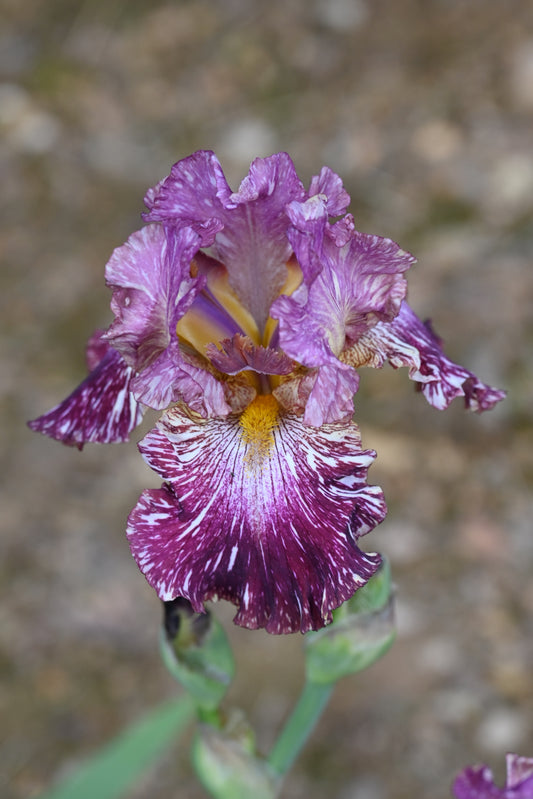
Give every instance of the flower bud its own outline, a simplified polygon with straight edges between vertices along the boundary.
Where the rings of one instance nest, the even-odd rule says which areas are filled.
[[[199,708],[207,711],[216,709],[230,684],[234,674],[234,659],[225,633],[219,622],[208,612],[201,614],[194,612],[188,600],[178,598],[164,603],[164,623],[161,636],[162,657],[171,674],[179,681],[196,702]]]
[[[388,562],[384,559],[377,573],[346,602],[333,612],[333,621],[328,627],[316,632],[309,633],[305,639],[306,674],[309,681],[319,683],[335,682],[342,677],[361,671],[369,666],[385,653],[395,638],[394,613],[394,603],[391,585],[390,568]]]
[[[204,786],[215,799],[275,799],[278,795],[281,784],[280,780],[272,771],[266,762],[255,754],[254,739],[253,732],[240,712],[234,712],[222,729],[217,729],[207,723],[200,726],[193,743],[192,759],[197,775]]]

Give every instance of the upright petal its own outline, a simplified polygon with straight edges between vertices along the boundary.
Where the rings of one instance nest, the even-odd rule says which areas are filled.
[[[269,307],[286,280],[286,263],[291,251],[286,235],[288,222],[284,207],[294,199],[302,200],[306,193],[286,152],[255,160],[237,192],[233,193],[228,185],[216,156],[212,152],[200,151],[174,165],[169,176],[147,194],[146,201],[150,211],[144,217],[150,221],[160,221],[179,226],[192,226],[202,237],[201,246],[214,245],[214,251],[227,268],[231,285],[243,305],[249,310],[262,332],[267,319]],[[210,239],[206,231],[213,234]]]
[[[380,561],[379,555],[364,553],[356,545],[357,538],[383,520],[386,511],[381,489],[366,485],[366,474],[375,454],[361,449],[359,433],[354,423],[327,425],[319,429],[308,427],[298,415],[281,414],[273,396],[258,397],[240,417],[205,420],[178,405],[166,413],[158,426],[139,445],[148,464],[168,482],[161,489],[145,491],[129,518],[128,537],[138,565],[164,601],[183,595],[199,613],[207,599],[224,598],[239,606],[235,623],[251,628],[265,627],[271,633],[303,632],[323,626],[331,620],[331,613],[374,573]]]
[[[344,188],[341,178],[328,167],[324,166],[318,176],[313,176],[310,185],[309,192],[309,196],[320,195],[324,195],[327,199],[327,211],[330,216],[339,216],[345,213],[350,203],[350,197]]]
[[[81,449],[86,442],[106,443],[128,441],[130,432],[140,423],[143,414],[142,408],[134,397],[131,388],[133,370],[126,363],[121,355],[107,343],[101,340],[101,330],[89,340],[88,351],[88,360],[95,365],[87,378],[63,401],[47,413],[28,423],[30,428],[69,445],[73,445]]]
[[[268,317],[270,306],[284,284],[287,276],[286,262],[290,256],[291,248],[287,236],[288,218],[285,211],[286,204],[294,200],[303,198],[304,190],[289,156],[284,152],[269,157],[255,159],[237,192],[226,196],[225,202],[224,230],[217,234],[215,245],[219,257],[227,267],[231,284],[241,301],[250,311],[262,332]]]
[[[489,409],[505,397],[505,392],[491,387],[483,383],[471,372],[448,359],[442,350],[440,341],[428,323],[422,323],[405,301],[398,315],[392,322],[382,322],[369,330],[345,354],[345,360],[355,366],[367,365],[380,368],[387,360],[395,368],[407,365],[410,378],[420,384],[421,390],[430,404],[439,409],[445,409],[456,396],[464,396],[466,408],[481,412]]]
[[[165,408],[173,401],[183,399],[207,415],[225,414],[230,410],[224,399],[223,388],[209,372],[191,366],[183,359],[178,342],[177,325],[191,307],[207,281],[203,275],[191,276],[191,260],[197,251],[201,239],[190,227],[176,230],[157,225],[149,225],[131,236],[125,244],[115,250],[106,268],[106,280],[113,290],[112,308],[116,317],[106,336],[138,374],[131,384],[136,398],[144,404],[157,409]],[[198,398],[205,393],[204,401]]]
[[[158,221],[171,222],[179,227],[190,226],[197,232],[201,239],[202,246],[208,246],[212,244],[217,231],[223,227],[221,195],[226,196],[231,193],[216,155],[210,151],[198,151],[190,156],[174,164],[169,175],[145,195],[145,203],[149,210],[144,216],[146,221]]]
[[[314,425],[342,418],[346,413],[357,385],[357,379],[350,365],[340,361],[343,350],[380,321],[392,319],[397,313],[406,291],[406,282],[403,274],[413,262],[413,258],[388,239],[354,232],[345,245],[340,248],[330,236],[321,234],[326,220],[318,216],[311,224],[305,223],[305,232],[293,231],[291,238],[297,257],[305,273],[316,276],[302,284],[290,297],[280,296],[271,307],[271,315],[279,320],[279,343],[286,353],[307,367],[320,367],[319,377],[312,396],[317,411],[327,401],[330,411],[325,415],[313,413]],[[311,419],[311,410],[306,411],[306,421]],[[312,259],[313,264],[306,269]]]

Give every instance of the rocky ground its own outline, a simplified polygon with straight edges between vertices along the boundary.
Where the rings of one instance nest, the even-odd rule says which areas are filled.
[[[2,0],[0,37],[1,313],[2,476],[0,559],[0,794],[6,799],[33,797],[111,736],[175,690],[157,655],[159,604],[130,557],[124,534],[125,518],[142,488],[157,483],[138,455],[134,444],[76,451],[29,432],[24,423],[64,397],[84,374],[83,349],[87,335],[110,319],[102,269],[111,251],[138,227],[144,191],[167,173],[172,162],[204,146],[215,150],[235,188],[254,156],[287,149],[305,181],[325,163],[343,175],[359,229],[394,238],[419,258],[410,278],[410,302],[444,336],[449,354],[509,393],[507,401],[485,417],[467,415],[459,401],[444,414],[427,407],[402,372],[365,372],[356,408],[365,444],[380,453],[371,478],[384,487],[390,510],[387,521],[369,536],[368,546],[389,554],[397,589],[399,639],[387,656],[367,673],[341,682],[312,740],[286,783],[282,799],[435,799],[447,797],[454,774],[466,763],[485,760],[501,777],[505,750],[533,755],[533,566],[532,503],[533,273],[531,269],[533,189],[533,6],[520,0],[272,0],[264,4],[235,0],[192,0],[185,2]],[[277,639],[231,627],[231,609],[221,609],[236,649],[239,672],[228,702],[246,710],[267,750],[296,696],[301,682],[301,637]],[[204,796],[188,766],[186,740],[131,795],[131,799]]]

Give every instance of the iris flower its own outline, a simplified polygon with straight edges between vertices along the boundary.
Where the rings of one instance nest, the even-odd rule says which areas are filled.
[[[456,779],[453,788],[456,799],[533,799],[533,758],[528,758],[509,753],[506,757],[507,776],[505,788],[498,788],[494,783],[492,773],[488,767],[483,765],[466,768]]]
[[[89,377],[63,402],[29,426],[67,444],[126,441],[147,407],[163,411],[157,426],[138,444],[144,459],[165,481],[160,489],[144,491],[129,517],[127,533],[136,562],[163,601],[185,597],[199,613],[209,599],[228,599],[238,606],[235,623],[279,634],[320,628],[331,620],[332,610],[346,600],[379,568],[380,555],[361,551],[356,541],[382,521],[387,511],[381,490],[365,481],[375,453],[362,448],[359,430],[353,420],[353,399],[359,385],[359,366],[406,366],[430,403],[444,409],[455,396],[463,396],[468,407],[481,411],[491,407],[504,396],[446,358],[434,333],[416,317],[405,301],[405,273],[415,259],[389,239],[357,232],[347,209],[350,200],[339,177],[325,166],[305,190],[287,153],[255,160],[237,192],[232,192],[213,152],[199,151],[174,165],[170,174],[146,195],[145,226],[114,251],[105,271],[115,318],[106,333],[95,333],[88,346]]]

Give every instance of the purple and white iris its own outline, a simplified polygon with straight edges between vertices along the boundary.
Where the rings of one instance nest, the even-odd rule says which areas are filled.
[[[453,792],[456,799],[533,799],[533,758],[528,758],[512,754],[506,754],[506,784],[503,788],[499,788],[495,785],[491,770],[485,765],[469,767],[459,774],[453,785]]]
[[[415,260],[390,240],[357,232],[346,209],[350,200],[339,177],[325,166],[306,192],[287,153],[255,160],[237,192],[231,192],[215,154],[201,150],[174,165],[169,176],[146,194],[146,225],[113,253],[105,271],[115,317],[107,332],[95,334],[88,348],[90,375],[66,400],[29,426],[69,445],[126,440],[147,407],[164,410],[158,425],[138,444],[144,459],[165,480],[161,489],[144,491],[129,518],[127,534],[137,563],[162,600],[185,597],[199,613],[208,599],[224,598],[238,605],[237,624],[280,633],[317,629],[330,621],[332,612],[376,571],[381,557],[360,551],[356,541],[382,521],[387,511],[381,490],[366,483],[367,471],[376,454],[362,448],[358,429],[352,418],[360,366],[406,366],[432,406],[444,409],[455,396],[464,396],[467,407],[480,411],[490,408],[504,396],[446,358],[434,333],[407,306],[405,272]]]

